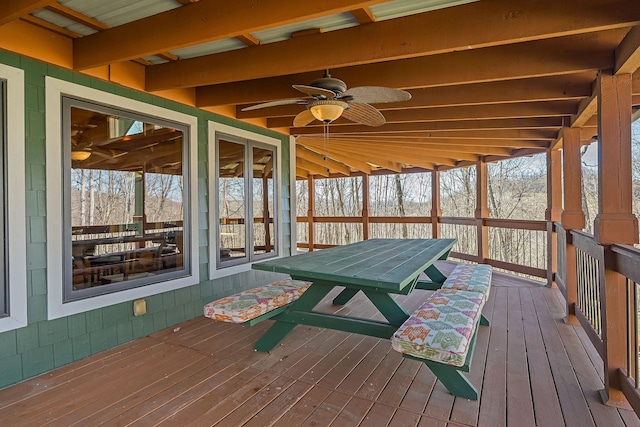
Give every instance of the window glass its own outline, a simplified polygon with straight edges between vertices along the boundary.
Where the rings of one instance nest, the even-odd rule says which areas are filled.
[[[275,163],[276,151],[274,147],[249,140],[218,134],[216,138],[216,166],[218,218],[218,267],[225,267],[245,263],[264,257],[276,255],[275,203],[276,175],[277,167]]]
[[[246,258],[246,231],[245,227],[246,211],[245,149],[246,145],[221,139],[218,144],[219,161],[218,165],[219,215],[219,238],[220,258],[222,262],[226,262]]]
[[[259,254],[272,253],[276,250],[274,244],[275,240],[273,219],[274,197],[274,189],[273,166],[274,155],[273,150],[268,148],[254,147],[252,155],[253,161],[252,173],[253,173],[253,225],[255,243],[254,248],[254,254]]]
[[[187,215],[188,197],[184,184],[186,180],[187,131],[185,126],[64,97],[63,120],[63,137],[66,142],[64,161],[66,165],[65,216],[71,227],[65,231],[69,270],[67,274],[68,284],[65,288],[65,300],[68,301],[145,285],[185,275],[189,264]]]

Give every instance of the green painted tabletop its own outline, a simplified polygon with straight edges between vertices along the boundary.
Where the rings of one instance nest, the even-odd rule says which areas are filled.
[[[445,259],[456,241],[455,239],[371,239],[356,243],[284,258],[275,259],[260,263],[252,264],[254,269],[285,273],[296,279],[307,280],[322,280],[348,286],[366,287],[383,289],[392,292],[399,292],[406,286],[414,282],[417,277],[438,259]]]

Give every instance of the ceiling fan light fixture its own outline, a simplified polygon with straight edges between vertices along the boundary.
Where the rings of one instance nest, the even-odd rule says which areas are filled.
[[[71,151],[71,159],[75,161],[83,161],[89,158],[92,152],[88,151]]]
[[[340,117],[343,112],[348,106],[346,102],[331,100],[326,101],[318,101],[314,103],[309,109],[312,114],[316,119],[325,123],[330,123]]]

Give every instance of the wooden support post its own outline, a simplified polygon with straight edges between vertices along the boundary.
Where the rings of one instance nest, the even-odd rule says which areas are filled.
[[[369,175],[365,174],[362,177],[362,218],[363,236],[363,240],[369,240]]]
[[[563,164],[564,186],[564,209],[561,216],[563,227],[567,234],[565,273],[566,299],[568,321],[578,323],[574,316],[578,296],[577,285],[577,269],[576,248],[572,245],[570,233],[572,229],[580,230],[584,228],[585,218],[582,208],[580,139],[580,128],[563,127]]]
[[[439,219],[442,214],[441,208],[440,197],[440,172],[434,169],[431,174],[432,188],[432,203],[431,216],[432,234],[432,238],[438,238],[441,236]]]
[[[598,135],[599,139],[598,152],[599,168],[598,172],[599,212],[594,222],[594,235],[599,244],[608,245],[615,243],[630,244],[638,243],[638,222],[632,210],[631,149],[632,78],[630,74],[613,76],[608,72],[601,72],[597,78],[598,102]]]
[[[551,287],[554,282],[554,275],[557,270],[557,239],[556,234],[553,230],[553,223],[561,220],[562,206],[561,169],[561,151],[548,149],[546,154],[547,164],[547,208],[545,214],[545,219],[547,222],[547,286]]]
[[[475,216],[477,223],[477,247],[478,263],[484,263],[489,258],[488,227],[485,227],[484,220],[489,217],[488,200],[488,166],[483,160],[479,160],[476,164],[476,205]]]
[[[314,249],[314,237],[315,227],[314,223],[315,217],[315,180],[313,176],[309,175],[307,180],[308,184],[308,245],[308,249],[311,253]]]
[[[638,243],[638,220],[632,212],[631,136],[632,92],[632,74],[612,75],[611,71],[601,71],[596,81],[596,92],[598,96],[598,177],[599,211],[594,223],[594,235],[597,242],[605,247],[605,254],[608,254],[608,246],[615,243],[628,244]],[[601,306],[603,331],[602,335],[605,349],[604,362],[604,379],[605,387],[602,394],[605,403],[615,406],[626,406],[626,400],[621,390],[618,373],[618,369],[626,369],[628,353],[627,341],[629,330],[628,326],[626,281],[623,276],[607,267],[608,261],[605,255],[605,265],[600,267],[600,278],[604,293]]]

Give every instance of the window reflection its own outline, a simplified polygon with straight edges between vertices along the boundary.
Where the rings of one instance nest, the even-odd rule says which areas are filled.
[[[276,151],[274,147],[244,139],[221,135],[217,139],[217,163],[216,168],[218,191],[217,198],[219,263],[225,267],[252,261],[277,254],[275,220],[276,203],[275,199],[277,168],[275,164]]]
[[[236,259],[246,257],[246,239],[245,220],[246,216],[245,175],[245,145],[220,139],[218,145],[218,166],[219,222],[219,238],[220,258],[223,263]]]
[[[274,155],[272,149],[253,147],[253,193],[254,253],[258,254],[275,252],[274,225],[273,221],[274,197],[273,159]]]
[[[184,269],[184,210],[183,131],[174,128],[71,106],[70,111],[70,199],[72,269],[73,291],[141,279]]]

